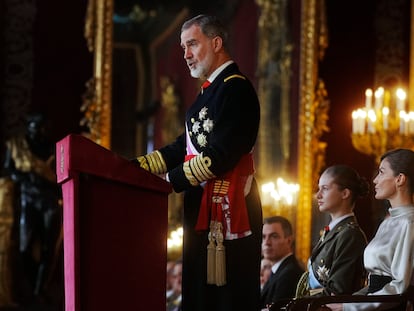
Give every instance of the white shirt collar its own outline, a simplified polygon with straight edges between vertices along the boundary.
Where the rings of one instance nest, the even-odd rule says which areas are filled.
[[[284,257],[280,260],[275,263],[272,267],[271,269],[273,273],[277,273],[276,272],[283,261],[288,257],[294,253],[290,253]]]
[[[228,66],[235,62],[232,60],[230,60],[224,63],[220,66],[209,76],[207,80],[211,83],[212,83],[217,76]]]
[[[351,216],[354,216],[354,214],[352,211],[351,213],[344,215],[336,219],[331,221],[329,225],[329,230],[331,230],[340,222],[344,219]]]

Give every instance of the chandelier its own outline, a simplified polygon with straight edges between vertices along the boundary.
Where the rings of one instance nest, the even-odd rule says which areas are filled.
[[[406,93],[403,89],[399,88],[393,93],[379,86],[374,93],[372,89],[367,89],[365,93],[365,107],[358,108],[352,112],[352,144],[358,151],[375,157],[378,163],[381,155],[389,150],[397,148],[406,148],[411,149],[414,145],[414,111],[410,111],[406,103]]]
[[[183,227],[179,227],[174,230],[169,231],[169,235],[167,239],[167,255],[170,261],[171,260],[175,260],[181,257],[182,253],[183,237]]]
[[[263,183],[261,187],[261,197],[263,212],[264,217],[267,217],[277,215],[283,216],[289,219],[293,225],[294,221],[294,216],[296,209],[297,202],[300,188],[298,184],[286,182],[285,179],[278,177],[276,183],[272,182]]]

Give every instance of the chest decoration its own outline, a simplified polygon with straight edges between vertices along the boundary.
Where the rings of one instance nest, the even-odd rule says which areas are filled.
[[[209,119],[208,116],[208,109],[207,107],[203,107],[199,112],[198,114],[198,118],[191,118],[191,119],[190,134],[189,132],[190,137],[195,138],[196,143],[201,147],[203,147],[207,146],[208,142],[208,134],[212,132],[214,125],[214,124],[213,120]]]
[[[318,268],[316,272],[319,280],[323,282],[326,282],[328,280],[329,276],[330,269],[324,265],[322,266],[318,266]]]

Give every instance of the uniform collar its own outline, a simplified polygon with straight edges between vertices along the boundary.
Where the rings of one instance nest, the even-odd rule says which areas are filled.
[[[331,231],[338,223],[339,223],[343,220],[349,217],[353,217],[354,215],[354,213],[351,213],[344,215],[330,222],[329,227]]]
[[[235,62],[232,60],[230,60],[224,63],[215,70],[207,79],[208,81],[212,83],[219,74],[228,66]]]

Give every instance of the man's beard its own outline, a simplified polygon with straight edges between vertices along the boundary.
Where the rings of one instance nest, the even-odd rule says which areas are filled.
[[[209,58],[206,58],[202,61],[197,63],[197,64],[194,68],[190,68],[190,73],[193,78],[208,78],[207,75],[208,70],[210,61],[209,62]]]
[[[203,71],[204,71],[202,66],[197,66],[196,68],[192,69],[190,69],[190,73],[193,78],[201,78],[203,75]]]

